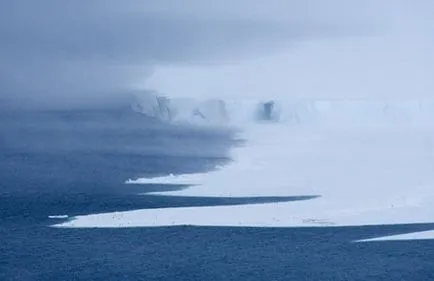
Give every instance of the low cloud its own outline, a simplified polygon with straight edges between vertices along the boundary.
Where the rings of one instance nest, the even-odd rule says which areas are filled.
[[[323,1],[316,0],[304,1],[251,1],[243,0],[207,2],[197,0],[123,1],[108,0],[76,1],[42,0],[13,0],[0,3],[0,83],[0,101],[3,107],[14,106],[47,107],[65,107],[117,99],[120,93],[128,92],[132,85],[145,81],[156,68],[205,65],[223,65],[236,63],[286,48],[303,39],[342,36],[353,36],[381,30],[383,17],[374,9],[380,5],[373,1],[359,1],[350,5],[343,0]],[[394,21],[393,16],[400,13],[392,13],[389,23]]]

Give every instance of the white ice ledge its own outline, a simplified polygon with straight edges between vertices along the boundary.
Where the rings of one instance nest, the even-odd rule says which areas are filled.
[[[358,242],[372,242],[391,241],[395,241],[416,240],[430,240],[434,239],[434,230],[429,230],[431,231],[426,231],[410,233],[398,235],[387,236],[361,240],[355,241]]]
[[[257,196],[286,196],[317,195],[321,197],[309,200],[251,205],[149,209],[80,216],[57,226],[62,227],[152,227],[186,225],[209,226],[280,227],[327,226],[386,225],[421,223],[432,223],[434,211],[434,174],[431,169],[434,165],[434,134],[432,130],[421,130],[413,128],[390,130],[348,130],[344,131],[304,130],[291,131],[283,125],[275,124],[271,126],[254,126],[243,132],[248,141],[246,146],[238,147],[230,153],[234,161],[219,170],[209,173],[155,178],[139,180],[135,183],[193,184],[189,188],[176,191],[164,192],[163,194],[182,196],[248,197]]]

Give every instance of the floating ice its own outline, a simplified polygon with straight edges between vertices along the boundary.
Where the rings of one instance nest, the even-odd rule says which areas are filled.
[[[405,127],[342,129],[317,128],[300,130],[281,123],[247,126],[243,135],[248,141],[246,145],[233,149],[230,156],[235,160],[219,170],[209,173],[162,177],[151,179],[138,179],[135,183],[189,184],[194,186],[183,190],[160,193],[181,196],[204,196],[229,197],[321,195],[311,200],[250,205],[149,209],[123,212],[115,217],[111,213],[81,216],[72,221],[57,225],[61,227],[138,227],[182,225],[217,226],[294,227],[312,226],[317,227],[422,223],[433,223],[434,205],[434,174],[432,170],[434,163],[434,132],[430,129]]]
[[[398,235],[387,236],[369,239],[359,240],[355,242],[374,242],[389,241],[393,241],[414,240],[430,240],[434,239],[434,230],[430,230],[432,231],[426,231],[410,233]]]
[[[53,219],[65,219],[69,217],[68,215],[49,215],[48,218]]]

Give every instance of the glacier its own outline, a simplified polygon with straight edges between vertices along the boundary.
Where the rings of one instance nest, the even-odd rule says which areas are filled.
[[[198,125],[207,125],[224,126],[228,125],[241,126],[248,124],[278,122],[283,124],[299,126],[320,126],[331,127],[348,126],[355,127],[390,126],[400,126],[404,125],[428,127],[433,126],[434,114],[434,100],[414,99],[392,100],[346,99],[306,99],[234,100],[181,98],[171,98],[156,92],[144,92],[137,95],[135,101],[131,104],[132,110],[167,123],[184,123]]]
[[[135,106],[135,110],[165,122],[183,122],[241,127],[240,136],[247,142],[232,149],[230,155],[232,162],[211,172],[199,174],[171,175],[153,178],[126,179],[126,189],[131,184],[183,184],[191,187],[182,190],[153,193],[169,196],[224,197],[282,196],[313,196],[314,199],[301,201],[243,205],[150,209],[78,216],[69,221],[54,225],[60,227],[86,228],[91,227],[153,227],[181,225],[250,227],[329,227],[423,223],[432,223],[434,211],[434,172],[434,132],[433,128],[434,104],[431,100],[311,100],[305,99],[289,100],[249,100],[245,101],[223,100],[172,99],[155,94],[147,95]],[[433,232],[426,232],[423,239],[434,239]],[[417,234],[403,237],[409,239],[420,239]],[[200,111],[199,117],[195,116],[196,109]]]

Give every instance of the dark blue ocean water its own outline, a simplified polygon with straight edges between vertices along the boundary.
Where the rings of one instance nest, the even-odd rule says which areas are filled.
[[[266,198],[198,198],[137,195],[149,191],[174,189],[183,187],[156,185],[124,185],[125,180],[142,176],[153,176],[171,173],[186,173],[206,171],[230,161],[227,157],[229,147],[240,144],[232,131],[217,131],[165,125],[123,109],[118,110],[43,112],[4,112],[0,114],[0,281],[19,280],[187,280],[434,280],[434,241],[351,243],[355,240],[383,235],[433,229],[434,225],[414,225],[325,228],[242,228],[220,227],[174,227],[119,229],[61,229],[47,227],[62,220],[48,219],[49,215],[67,214],[72,215],[150,208],[221,205],[316,199],[310,197]]]

